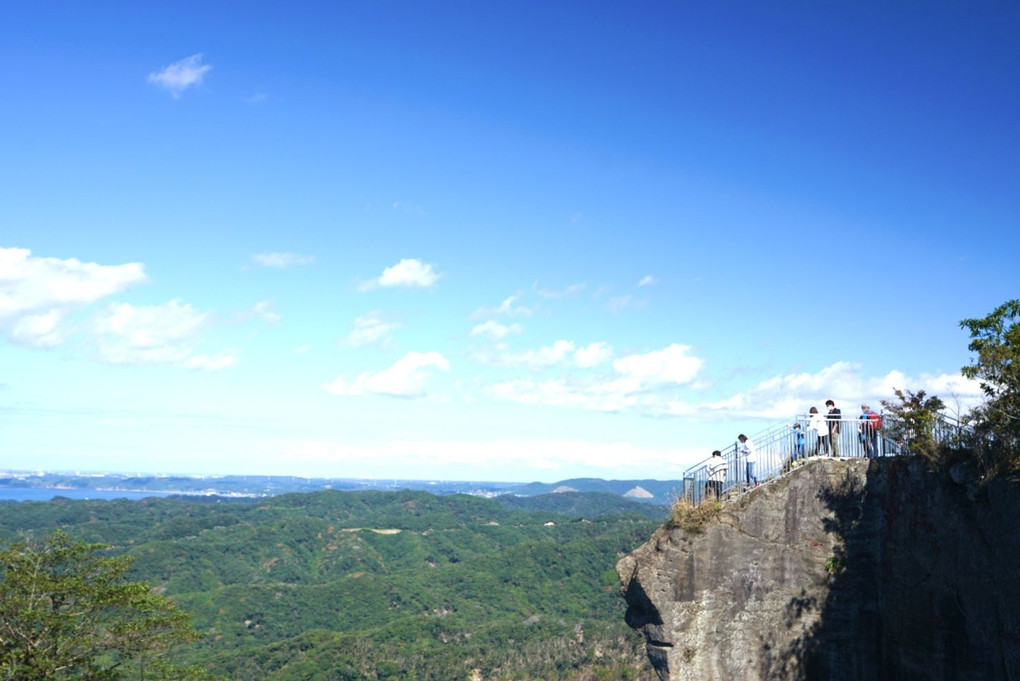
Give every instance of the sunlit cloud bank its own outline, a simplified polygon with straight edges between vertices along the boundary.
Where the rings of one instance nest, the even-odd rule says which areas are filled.
[[[176,99],[182,92],[190,87],[200,85],[206,73],[212,69],[212,65],[202,64],[203,55],[199,53],[173,63],[156,72],[150,73],[147,78],[148,82],[155,84],[169,91]]]
[[[805,372],[781,375],[767,379],[751,389],[723,400],[697,405],[670,405],[667,412],[682,415],[696,414],[705,417],[783,419],[806,413],[812,405],[824,412],[824,402],[831,398],[844,413],[854,414],[864,402],[879,410],[882,400],[895,401],[895,390],[924,391],[931,395],[939,395],[951,411],[963,413],[982,402],[982,393],[977,382],[966,378],[959,374],[923,374],[910,376],[896,370],[879,377],[863,376],[859,363],[837,362],[816,373]]]
[[[450,365],[447,359],[437,352],[410,352],[387,369],[377,372],[363,372],[352,382],[346,381],[342,375],[323,387],[328,392],[338,395],[354,396],[372,394],[395,397],[418,398],[426,396],[425,383],[430,368],[445,372],[450,370]]]
[[[698,379],[705,361],[692,355],[690,347],[674,344],[662,350],[630,355],[612,361],[612,372],[582,372],[546,379],[525,377],[494,383],[486,389],[492,398],[523,404],[566,407],[605,412],[632,413],[650,416],[669,416],[703,420],[788,419],[806,413],[812,405],[822,409],[826,400],[833,399],[847,414],[853,414],[865,402],[880,410],[882,400],[895,401],[895,390],[923,391],[942,398],[950,412],[962,414],[982,402],[983,396],[978,383],[959,374],[923,374],[912,377],[896,370],[875,378],[862,375],[860,365],[848,362],[837,362],[815,373],[805,372],[780,375],[762,381],[749,390],[714,400],[704,397],[705,384]],[[570,363],[579,368],[605,363],[613,350],[604,344],[592,344],[579,350],[565,340],[544,349],[495,358],[485,357],[490,363],[529,368],[536,371]],[[585,358],[590,355],[598,357],[590,365]]]
[[[518,403],[575,407],[599,411],[614,412],[637,410],[662,411],[665,401],[659,390],[693,383],[705,360],[692,355],[690,346],[672,344],[664,349],[625,356],[612,362],[612,373],[583,373],[566,378],[539,380],[528,378],[516,379],[492,385],[487,392],[494,397]],[[545,368],[569,358],[578,368],[589,368],[608,362],[613,350],[605,343],[594,343],[576,350],[571,342],[561,341],[548,348],[518,355],[506,355],[501,361],[537,369]]]
[[[34,257],[29,250],[17,248],[0,248],[0,329],[6,332],[12,340],[20,344],[39,347],[54,347],[64,342],[67,333],[66,322],[69,313],[127,289],[131,286],[147,280],[143,264],[137,263],[110,266],[70,259]]]

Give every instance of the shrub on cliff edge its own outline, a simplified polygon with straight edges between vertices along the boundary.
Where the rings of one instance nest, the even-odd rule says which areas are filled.
[[[672,505],[670,517],[666,526],[673,528],[680,528],[686,531],[694,533],[699,533],[711,519],[717,516],[721,508],[721,502],[711,499],[706,499],[696,505],[691,503],[685,498],[681,498]]]

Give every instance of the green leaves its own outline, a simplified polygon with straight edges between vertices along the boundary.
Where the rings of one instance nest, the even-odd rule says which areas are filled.
[[[0,554],[0,678],[21,680],[58,679],[189,678],[187,674],[158,660],[174,645],[194,638],[187,615],[163,596],[153,593],[145,583],[130,582],[124,577],[132,561],[127,557],[101,556],[102,545],[73,541],[60,530],[42,539],[17,541]],[[142,672],[148,662],[149,672]]]
[[[970,331],[971,341],[968,347],[975,355],[971,364],[961,369],[964,375],[978,381],[987,398],[987,402],[972,414],[981,440],[978,445],[985,468],[992,473],[1020,468],[1020,300],[1011,300],[1001,305],[984,318],[962,320],[960,326]]]

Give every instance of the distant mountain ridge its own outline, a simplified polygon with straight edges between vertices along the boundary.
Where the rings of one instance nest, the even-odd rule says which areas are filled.
[[[681,485],[679,480],[606,480],[598,478],[574,478],[551,483],[532,482],[528,483],[481,481],[408,480],[395,479],[377,480],[342,478],[310,478],[291,476],[233,475],[221,476],[147,475],[113,473],[93,474],[54,472],[29,472],[9,471],[0,473],[0,488],[35,488],[81,490],[93,489],[206,495],[259,497],[298,492],[312,492],[330,489],[341,491],[388,491],[411,490],[426,491],[436,495],[465,494],[486,497],[508,494],[520,496],[534,496],[558,492],[603,492],[645,503],[668,505]]]
[[[645,503],[668,505],[682,485],[680,480],[655,480],[649,479],[627,480],[608,480],[597,478],[575,478],[552,483],[543,483],[535,482],[510,488],[510,493],[525,496],[554,493],[558,487],[570,488],[579,492],[604,492],[633,499]]]

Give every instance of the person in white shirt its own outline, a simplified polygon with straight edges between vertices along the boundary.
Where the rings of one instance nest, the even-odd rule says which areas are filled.
[[[721,455],[719,449],[712,452],[712,457],[706,466],[708,477],[705,487],[705,496],[712,495],[715,499],[719,499],[721,495],[723,483],[725,480],[728,469],[728,465],[725,459]]]
[[[737,437],[740,442],[739,453],[743,458],[746,465],[746,486],[752,487],[752,479],[755,487],[758,485],[758,480],[754,473],[754,466],[756,462],[756,453],[752,442],[745,434],[741,434]]]
[[[826,454],[830,453],[829,438],[829,428],[823,416],[818,411],[816,407],[811,407],[809,411],[808,425],[808,429],[816,432],[816,444],[812,455],[817,456],[824,450]]]

